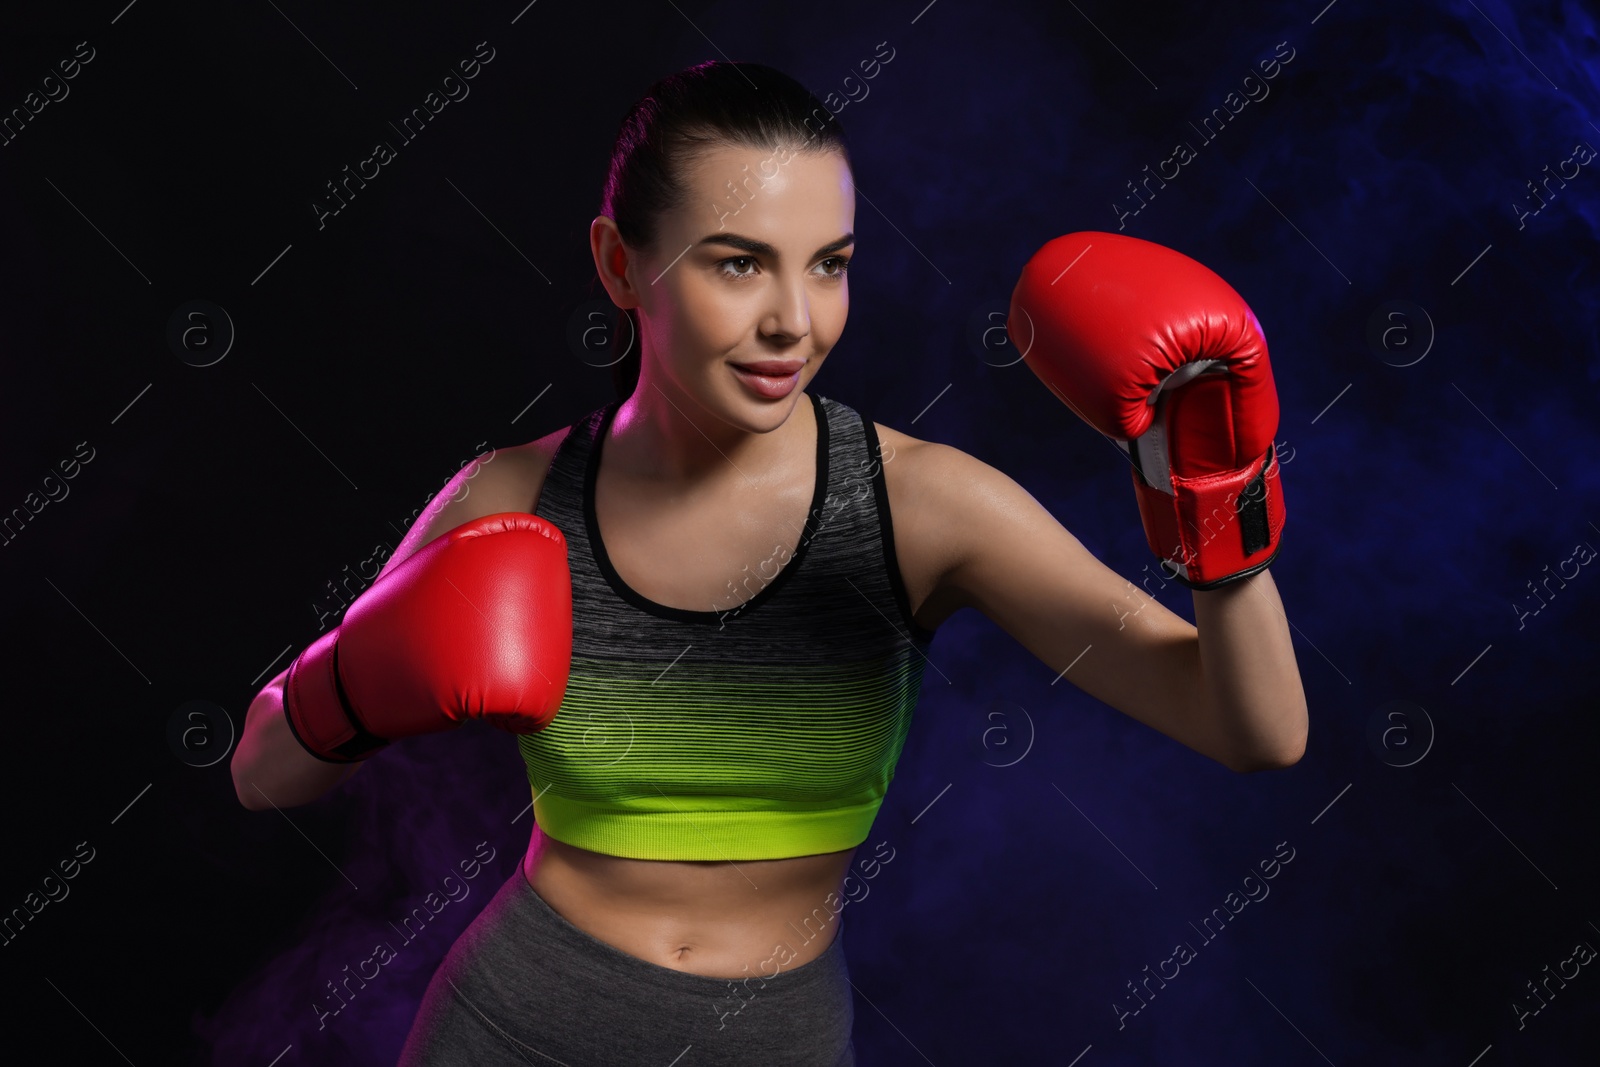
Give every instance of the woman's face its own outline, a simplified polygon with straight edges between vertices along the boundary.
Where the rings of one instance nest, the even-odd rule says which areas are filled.
[[[629,256],[627,272],[645,336],[638,395],[648,405],[659,401],[658,389],[676,404],[689,403],[749,431],[765,432],[783,424],[843,331],[848,311],[848,284],[843,270],[853,252],[854,190],[849,169],[841,153],[720,147],[704,149],[685,169],[686,204],[659,219],[657,245],[647,256]],[[744,375],[735,365],[766,362],[794,365],[769,368],[765,380]]]

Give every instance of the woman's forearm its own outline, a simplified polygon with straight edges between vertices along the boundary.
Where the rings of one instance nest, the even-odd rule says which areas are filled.
[[[277,677],[260,692],[249,707],[242,736],[231,760],[230,767],[239,801],[249,810],[298,806],[313,801],[357,771],[363,763],[340,764],[330,763],[310,755],[291,734],[283,710],[283,683],[286,672]]]
[[[1304,752],[1308,730],[1307,704],[1292,645],[1288,620],[1269,570],[1211,590],[1192,590],[1204,689],[1220,721],[1226,722],[1238,746],[1237,770],[1253,770],[1287,766],[1297,761]]]

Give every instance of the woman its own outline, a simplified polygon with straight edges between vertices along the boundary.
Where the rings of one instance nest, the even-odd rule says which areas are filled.
[[[956,609],[975,606],[1090,694],[1239,771],[1294,763],[1304,742],[1304,701],[1281,606],[1267,571],[1195,597],[1200,631],[1151,600],[1127,626],[1128,583],[1096,560],[1013,480],[956,449],[907,437],[806,390],[845,327],[855,202],[849,156],[838,120],[794,80],[758,63],[703,63],[659,81],[623,120],[591,242],[596,271],[638,343],[617,378],[620,400],[545,438],[481,457],[445,488],[440,509],[419,519],[384,571],[443,534],[484,515],[533,511],[566,535],[573,588],[572,675],[554,721],[519,740],[534,798],[535,825],[523,865],[456,943],[434,977],[406,1045],[402,1064],[852,1064],[852,991],[842,949],[842,889],[850,871],[893,858],[887,841],[861,853],[905,739],[935,630]],[[283,722],[280,675],[253,706],[235,765],[236,782],[270,780],[289,804],[307,801],[356,771],[308,759]]]

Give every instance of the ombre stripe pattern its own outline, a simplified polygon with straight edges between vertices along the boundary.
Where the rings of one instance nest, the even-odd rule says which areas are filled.
[[[784,563],[745,582],[746,599],[694,611],[658,604],[630,589],[610,565],[603,542],[594,537],[594,484],[606,429],[619,404],[615,401],[574,424],[553,460],[535,513],[555,523],[566,536],[573,582],[574,650],[570,679],[559,713],[546,731],[519,737],[540,828],[557,840],[607,854],[645,859],[720,860],[783,858],[849,849],[864,842],[891,781],[911,723],[933,634],[914,624],[896,560],[882,468],[875,428],[850,407],[812,394],[818,425],[817,478],[807,524]]]

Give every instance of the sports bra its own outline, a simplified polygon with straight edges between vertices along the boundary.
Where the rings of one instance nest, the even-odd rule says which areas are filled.
[[[891,780],[909,730],[934,632],[915,623],[895,555],[887,493],[879,441],[873,424],[843,403],[808,393],[817,418],[816,479],[807,520],[799,538],[782,538],[771,559],[744,568],[722,602],[697,611],[655,603],[628,586],[612,566],[595,520],[595,484],[604,438],[621,401],[615,401],[574,423],[553,457],[534,513],[554,523],[566,537],[573,592],[573,640],[570,678],[555,718],[542,732],[518,736],[540,830],[560,842],[620,857],[669,860],[745,860],[787,858],[850,849],[865,841]]]

